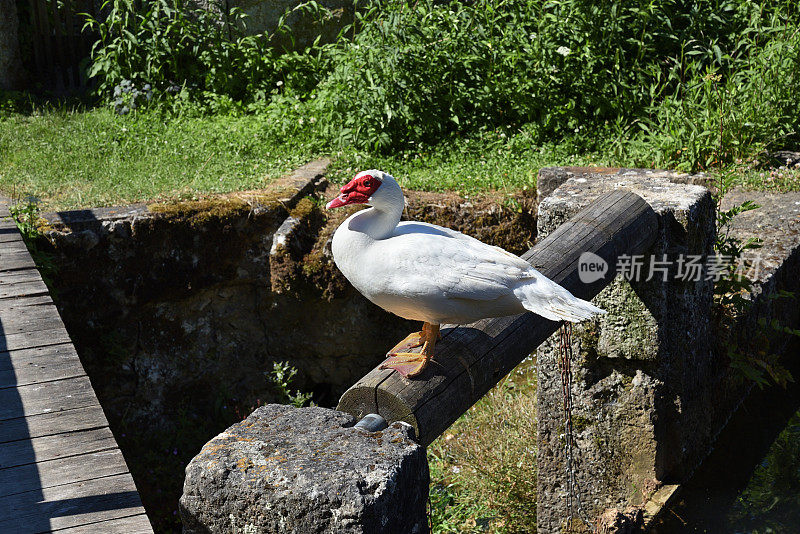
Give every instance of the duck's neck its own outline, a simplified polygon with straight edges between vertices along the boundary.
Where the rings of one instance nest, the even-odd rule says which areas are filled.
[[[392,234],[401,219],[405,204],[404,196],[400,187],[394,180],[385,180],[379,191],[380,193],[371,199],[372,208],[361,212],[353,220],[353,229],[360,231],[368,235],[373,239],[378,240],[387,238]]]

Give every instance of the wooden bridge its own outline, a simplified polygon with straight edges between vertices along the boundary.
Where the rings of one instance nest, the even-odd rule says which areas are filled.
[[[9,217],[7,202],[0,198],[0,533],[19,533],[61,532],[73,534],[93,532],[134,534],[153,532],[124,459],[69,336],[15,224]]]

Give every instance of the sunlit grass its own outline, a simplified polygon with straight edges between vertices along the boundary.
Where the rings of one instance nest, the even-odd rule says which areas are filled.
[[[571,143],[537,146],[521,132],[507,134],[501,131],[485,133],[471,138],[450,139],[437,146],[385,155],[378,155],[352,151],[339,153],[331,177],[334,181],[343,182],[351,178],[359,170],[374,168],[384,170],[396,177],[404,188],[429,191],[452,191],[463,194],[467,194],[489,189],[506,191],[535,187],[539,169],[548,166],[571,165],[606,165],[611,161],[601,154],[583,150]]]
[[[316,157],[330,156],[333,160],[328,179],[341,184],[363,169],[378,168],[396,176],[404,188],[431,191],[451,191],[464,195],[486,190],[509,191],[535,187],[537,173],[541,167],[563,165],[636,166],[653,148],[621,156],[601,141],[583,143],[580,138],[567,139],[558,144],[537,145],[523,128],[483,132],[468,138],[449,138],[437,145],[385,154],[377,154],[349,149],[332,150],[302,138],[276,140],[267,117],[260,115],[213,115],[179,116],[152,112],[120,117],[107,108],[73,110],[60,108],[43,111],[0,114],[0,194],[17,198],[38,197],[44,210],[86,208],[192,195],[261,188],[274,178]],[[736,165],[737,183],[749,189],[783,191],[800,190],[800,167],[766,168]]]
[[[431,486],[432,520],[435,532],[511,532],[520,533],[536,531],[536,376],[533,362],[525,362],[485,396],[428,448],[428,456],[431,473]]]
[[[433,147],[385,155],[375,155],[352,150],[340,150],[331,154],[314,143],[297,138],[279,142],[271,135],[267,117],[256,115],[166,116],[155,111],[120,117],[105,107],[87,110],[56,109],[25,114],[9,113],[0,116],[0,193],[18,198],[33,196],[40,199],[43,209],[69,209],[121,204],[198,193],[218,193],[262,187],[272,179],[316,157],[329,154],[333,160],[330,177],[334,181],[346,181],[359,171],[369,168],[379,168],[395,175],[405,188],[435,191],[450,190],[465,194],[488,189],[507,190],[534,187],[539,168],[550,165],[584,165],[609,163],[597,155],[582,153],[572,145],[533,146],[523,133],[490,132],[468,139],[452,139]]]
[[[40,199],[44,209],[89,207],[127,203],[194,192],[221,192],[262,187],[273,178],[308,161],[315,154],[301,143],[282,147],[270,140],[263,119],[256,116],[238,117],[229,116],[173,117],[166,119],[154,112],[121,118],[105,107],[86,111],[55,110],[30,114],[9,114],[0,117],[0,193],[19,198],[32,195]]]

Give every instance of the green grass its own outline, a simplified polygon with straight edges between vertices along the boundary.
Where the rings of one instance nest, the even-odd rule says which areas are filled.
[[[299,142],[282,147],[270,139],[262,118],[256,116],[238,117],[231,116],[173,117],[166,119],[156,112],[120,117],[104,107],[86,111],[54,110],[23,114],[0,114],[0,193],[19,198],[31,195],[41,199],[43,209],[63,209],[121,204],[169,196],[189,195],[198,192],[216,193],[263,187],[270,180],[311,159],[315,153]]]
[[[778,168],[757,169],[747,168],[736,170],[736,183],[746,190],[779,192],[800,191],[800,167],[790,167],[782,166]]]
[[[331,152],[302,137],[278,142],[270,131],[269,117],[261,115],[168,115],[152,111],[122,117],[105,108],[70,110],[65,108],[0,114],[0,193],[17,198],[37,197],[43,210],[71,209],[122,204],[141,201],[263,188],[270,180],[314,158],[327,154],[334,160],[329,176],[336,183],[344,183],[360,170],[377,167],[396,176],[404,188],[431,191],[452,191],[465,195],[487,190],[509,191],[534,187],[539,168],[556,165],[647,166],[658,159],[655,147],[641,147],[634,153],[618,154],[611,143],[594,142],[589,149],[582,145],[579,138],[567,139],[558,144],[538,145],[525,129],[500,129],[462,138],[453,137],[425,149],[403,150],[388,154],[371,153],[353,149]],[[736,165],[737,183],[751,189],[784,191],[800,190],[800,168],[762,169],[749,165]]]
[[[431,500],[433,531],[437,533],[454,532],[506,532],[523,533],[536,531],[536,386],[535,363],[527,360],[486,395],[428,448],[428,457],[431,474]]]
[[[277,143],[269,132],[268,118],[258,115],[237,116],[233,115],[166,116],[156,112],[146,112],[122,117],[105,108],[85,110],[56,110],[0,115],[0,193],[18,198],[33,196],[40,199],[42,209],[69,209],[121,204],[161,198],[261,188],[273,178],[325,153],[316,144],[298,139]],[[467,193],[488,189],[508,190],[534,186],[539,167],[557,164],[607,164],[594,154],[581,154],[571,145],[536,147],[521,133],[490,132],[470,139],[453,139],[423,151],[404,151],[389,155],[375,155],[354,150],[335,152],[331,178],[338,182],[346,181],[360,170],[376,167],[394,174],[406,188],[434,191],[450,190]]]
[[[611,160],[596,152],[586,151],[568,142],[557,145],[537,146],[522,132],[493,131],[469,138],[451,139],[424,150],[407,150],[388,155],[374,154],[354,151],[338,153],[331,176],[334,181],[343,182],[351,178],[359,170],[377,168],[388,172],[399,179],[404,188],[428,191],[453,191],[464,195],[486,190],[515,190],[535,187],[538,170],[542,167],[557,165],[607,165]]]

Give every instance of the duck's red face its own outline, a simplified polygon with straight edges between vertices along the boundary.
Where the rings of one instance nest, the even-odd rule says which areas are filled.
[[[368,173],[359,173],[356,177],[347,184],[341,188],[339,196],[328,203],[326,207],[330,209],[353,204],[360,204],[367,203],[380,186],[382,181]]]

